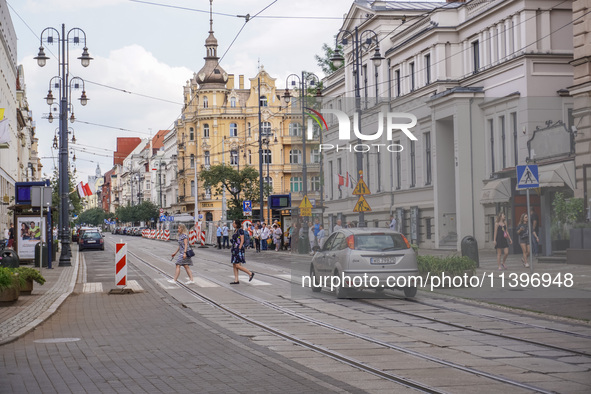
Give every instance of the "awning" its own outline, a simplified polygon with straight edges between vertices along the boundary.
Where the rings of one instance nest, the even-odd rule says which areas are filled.
[[[540,165],[538,168],[539,181],[540,187],[545,188],[552,187],[557,188],[566,186],[574,190],[575,188],[575,168],[574,161],[565,162],[546,165]]]
[[[503,178],[490,181],[483,187],[481,196],[480,203],[484,205],[485,204],[504,203],[509,201],[512,195],[511,190],[511,178]]]

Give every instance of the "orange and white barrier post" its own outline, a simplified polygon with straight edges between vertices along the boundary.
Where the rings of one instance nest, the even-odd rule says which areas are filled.
[[[115,255],[116,262],[116,266],[115,281],[117,286],[127,286],[127,243],[116,243],[116,257]]]
[[[168,229],[164,230],[164,239],[165,241],[169,241],[170,237],[170,231],[171,230]]]

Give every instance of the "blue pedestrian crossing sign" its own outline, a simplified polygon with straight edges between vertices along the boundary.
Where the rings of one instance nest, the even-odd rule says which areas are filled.
[[[166,216],[165,215],[161,215],[160,217],[160,221],[163,222],[167,221],[166,220]]]
[[[539,186],[538,166],[533,164],[527,165],[517,165],[517,190],[533,188],[538,188]]]

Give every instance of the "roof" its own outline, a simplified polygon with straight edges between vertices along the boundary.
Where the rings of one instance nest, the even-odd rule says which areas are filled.
[[[163,147],[164,141],[164,137],[171,131],[169,130],[159,130],[156,134],[152,139],[152,147],[153,151],[159,150],[159,149]],[[149,148],[149,143],[148,143],[145,148],[145,149]]]
[[[439,2],[419,1],[414,2],[394,1],[379,1],[357,0],[354,2],[360,6],[375,10],[433,10],[433,9],[445,6],[446,7],[455,8],[465,3],[458,1],[450,3],[443,1]]]

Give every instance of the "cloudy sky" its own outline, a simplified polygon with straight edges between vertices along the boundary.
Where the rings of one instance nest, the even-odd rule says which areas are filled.
[[[75,150],[78,181],[93,174],[98,162],[103,173],[110,169],[117,136],[148,138],[161,129],[170,129],[181,111],[183,85],[203,66],[205,53],[204,44],[209,28],[209,0],[8,0],[9,9],[18,39],[17,50],[18,63],[23,65],[29,105],[36,123],[45,173],[50,175],[57,162],[57,152],[50,149],[59,122],[49,123],[45,118],[50,110],[45,101],[50,79],[58,73],[56,45],[46,46],[46,54],[52,58],[44,68],[38,67],[34,58],[38,53],[41,32],[48,26],[60,30],[63,22],[67,30],[77,27],[85,30],[90,54],[94,59],[88,68],[83,68],[77,59],[83,47],[70,45],[70,75],[84,78],[89,104],[83,108],[79,103],[80,92],[73,93],[74,110],[77,121],[69,126],[73,128],[77,141]],[[287,75],[305,70],[322,74],[314,59],[314,54],[319,54],[323,43],[334,44],[334,36],[351,4],[350,0],[214,0],[214,33],[219,42],[218,57],[227,52],[220,64],[230,74],[244,74],[246,79],[256,75],[258,61],[277,81],[278,86],[283,87]],[[261,14],[247,23],[236,15],[256,14],[267,7]]]

